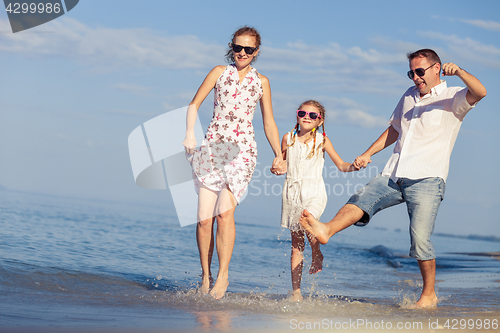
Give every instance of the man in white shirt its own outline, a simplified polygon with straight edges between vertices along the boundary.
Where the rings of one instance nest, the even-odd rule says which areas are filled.
[[[383,209],[405,202],[407,206],[410,219],[410,235],[411,241],[410,256],[417,259],[423,280],[423,292],[413,308],[433,308],[437,306],[438,299],[435,293],[435,274],[436,268],[434,248],[430,240],[439,206],[443,198],[451,153],[462,122],[465,116],[486,94],[486,90],[479,80],[453,63],[446,63],[442,65],[438,55],[431,49],[422,49],[408,55],[410,70],[407,75],[416,85],[408,89],[402,97],[389,120],[390,125],[366,152],[356,158],[354,165],[358,168],[365,168],[371,161],[371,156],[396,142],[392,155],[381,174],[376,176],[362,189],[352,196],[331,221],[323,224],[317,220],[306,210],[302,214],[301,225],[324,245],[336,233],[354,224],[361,226],[366,225],[374,214]],[[468,88],[452,87],[448,88],[445,81],[440,80],[440,70],[444,76],[458,76]]]

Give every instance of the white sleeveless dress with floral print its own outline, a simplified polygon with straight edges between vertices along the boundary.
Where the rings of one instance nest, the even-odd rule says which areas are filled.
[[[193,168],[193,176],[197,190],[200,182],[206,187],[214,191],[220,191],[226,187],[231,191],[239,204],[248,186],[256,166],[257,148],[254,136],[254,130],[252,122],[256,106],[263,94],[262,85],[257,70],[252,68],[240,84],[238,72],[234,64],[227,66],[223,73],[216,82],[214,89],[214,110],[213,117],[200,148],[187,157]]]

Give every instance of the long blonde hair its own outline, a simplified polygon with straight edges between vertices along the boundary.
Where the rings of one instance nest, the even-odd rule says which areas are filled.
[[[308,154],[307,158],[312,158],[317,150],[323,147],[326,140],[325,127],[324,129],[325,119],[325,115],[326,111],[323,105],[317,101],[313,100],[309,100],[304,102],[299,106],[299,110],[305,105],[310,105],[316,107],[320,114],[323,121],[322,126],[323,141],[316,147],[316,127],[311,131],[311,135],[314,141],[313,146],[310,153]],[[300,130],[299,123],[297,123],[292,134],[292,142],[286,148],[293,146],[296,140],[297,135]],[[309,137],[306,142],[311,138]],[[324,149],[321,150],[324,151]]]

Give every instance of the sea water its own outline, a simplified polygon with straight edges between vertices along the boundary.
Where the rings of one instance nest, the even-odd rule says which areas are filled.
[[[420,321],[427,325],[430,312],[407,310],[407,306],[417,299],[421,290],[421,279],[416,261],[408,257],[408,231],[372,227],[350,228],[334,236],[322,249],[325,258],[322,272],[311,276],[305,268],[302,285],[304,301],[296,303],[289,300],[290,283],[290,236],[288,230],[280,229],[279,222],[258,223],[250,218],[236,214],[236,242],[230,266],[230,283],[227,294],[220,300],[196,293],[201,271],[196,243],[195,225],[181,228],[173,211],[161,207],[67,198],[2,190],[0,194],[0,328],[32,327],[39,328],[125,328],[173,330],[212,329],[294,329],[316,320],[344,323],[350,320]],[[479,314],[499,313],[500,309],[500,240],[496,237],[462,237],[436,234],[432,238],[437,245],[437,290],[440,303],[431,316],[446,318],[475,318]],[[306,246],[304,267],[310,265],[310,250]],[[217,258],[215,253],[212,272],[217,273]]]

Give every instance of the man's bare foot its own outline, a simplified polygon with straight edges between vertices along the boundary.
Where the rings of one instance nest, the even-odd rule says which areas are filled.
[[[224,296],[229,284],[228,279],[226,278],[217,278],[217,279],[211,291],[210,290],[210,295],[214,297],[216,299],[220,299]]]
[[[201,284],[199,288],[198,287],[198,292],[204,295],[208,294],[212,285],[213,281],[212,277],[207,277],[209,278],[202,278]]]
[[[437,307],[438,299],[436,295],[430,296],[424,296],[422,295],[418,301],[416,303],[409,306],[408,309],[434,309]]]
[[[322,244],[326,244],[329,239],[326,228],[325,224],[324,224],[319,221],[311,214],[307,210],[303,210],[300,222],[304,229],[312,235]]]
[[[319,272],[322,271],[322,266],[323,258],[324,258],[321,252],[322,251],[316,251],[312,253],[312,261],[310,269],[309,274],[314,274]]]
[[[295,302],[299,302],[303,300],[303,297],[301,293],[300,289],[296,289],[298,290],[293,290],[291,294],[290,300]]]

